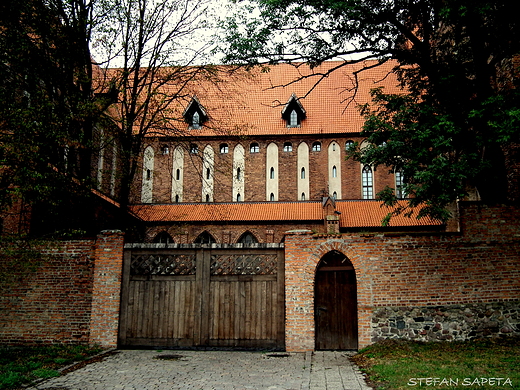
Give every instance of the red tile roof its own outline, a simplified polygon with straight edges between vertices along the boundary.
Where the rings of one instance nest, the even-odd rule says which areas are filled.
[[[145,221],[177,222],[195,222],[242,221],[246,222],[261,221],[279,221],[322,220],[322,214],[321,203],[317,202],[289,202],[285,203],[273,202],[246,203],[242,202],[236,203],[204,203],[137,205],[131,206],[132,211]]]
[[[360,68],[361,64],[344,66],[323,77],[326,72],[345,63],[337,61],[331,61],[311,70],[306,64],[283,64],[271,66],[263,71],[256,69],[250,72],[241,70],[232,72],[229,67],[216,67],[218,82],[202,75],[195,82],[191,81],[183,91],[183,98],[175,100],[165,112],[170,126],[177,126],[176,130],[157,129],[159,133],[177,135],[188,131],[187,135],[199,136],[224,135],[267,135],[339,133],[359,132],[363,123],[358,106],[370,101],[370,90],[377,87],[385,87],[386,92],[398,92],[396,76],[391,71],[395,63],[389,62],[358,74],[357,79],[360,87],[354,92],[355,81],[354,72]],[[297,96],[306,112],[306,117],[298,128],[287,128],[286,123],[281,116],[282,110],[293,93]],[[189,130],[182,115],[195,95],[210,118],[200,130]],[[179,92],[177,84],[164,85],[164,92],[171,95]],[[373,61],[364,65],[374,65]],[[319,79],[321,82],[313,89]],[[115,68],[109,72],[118,72]]]
[[[267,221],[277,222],[318,221],[323,221],[323,210],[321,202],[269,202],[247,203],[241,202],[239,203],[152,204],[131,206],[131,211],[146,222],[204,222],[208,223],[229,222],[252,222]],[[381,221],[390,209],[381,206],[381,201],[336,201],[336,208],[340,213],[340,228],[348,228],[381,227]],[[439,224],[427,218],[423,218],[419,220],[402,216],[392,217],[390,226],[397,227],[431,226]]]
[[[359,201],[336,201],[336,210],[341,212],[340,219],[340,228],[365,227],[381,227],[383,218],[393,209],[383,206],[381,202],[376,200],[361,200]],[[428,218],[424,218],[418,219],[414,217],[408,217],[401,215],[392,217],[389,226],[394,227],[432,226],[440,225],[440,223]]]

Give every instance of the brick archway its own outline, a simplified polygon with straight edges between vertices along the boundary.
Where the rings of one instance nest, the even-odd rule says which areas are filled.
[[[314,285],[316,271],[321,258],[331,251],[337,251],[347,256],[356,271],[358,302],[358,340],[360,348],[370,344],[370,320],[371,314],[367,299],[369,295],[361,257],[343,240],[336,237],[316,237],[309,231],[301,231],[288,234],[285,241],[285,280],[286,322],[286,351],[301,352],[314,350],[315,344],[314,301]]]
[[[320,261],[326,254],[330,252],[335,251],[339,252],[345,255],[351,262],[356,271],[360,266],[357,254],[349,246],[345,241],[338,239],[330,240],[322,241],[320,245],[316,249],[316,250],[312,255],[315,262],[315,266],[317,267]]]

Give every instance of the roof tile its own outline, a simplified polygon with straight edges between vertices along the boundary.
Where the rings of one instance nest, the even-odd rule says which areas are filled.
[[[176,135],[181,131],[196,136],[227,135],[231,134],[242,135],[310,134],[359,132],[364,122],[358,110],[359,105],[370,101],[370,91],[377,87],[385,87],[386,92],[399,92],[398,84],[395,74],[391,73],[395,63],[389,62],[354,75],[355,71],[360,69],[361,64],[349,65],[339,61],[329,61],[313,69],[305,64],[280,64],[261,70],[256,68],[250,72],[242,71],[223,66],[217,67],[219,79],[212,79],[201,74],[198,80],[183,87],[182,94],[186,98],[174,100],[164,112],[167,121],[157,121],[171,127],[150,132],[149,135],[168,134]],[[183,118],[183,114],[195,95],[207,112],[209,119],[199,130],[189,130]],[[286,122],[282,118],[282,110],[293,94],[298,97],[306,113],[306,118],[298,128],[287,128]],[[175,84],[163,85],[163,92],[169,95],[179,95],[179,86]],[[341,65],[345,65],[326,76],[327,72]],[[319,80],[319,88],[313,88]],[[108,72],[118,72],[116,68]],[[354,88],[357,82],[360,88]],[[370,62],[364,66],[374,64]]]
[[[131,206],[131,211],[144,221],[151,222],[228,222],[232,221],[237,222],[282,221],[292,222],[301,221],[323,221],[323,210],[321,202],[270,202],[244,203],[211,203],[147,204]],[[340,213],[340,228],[348,228],[381,227],[381,222],[390,209],[381,206],[381,201],[336,201],[336,208]],[[428,218],[417,219],[401,216],[392,217],[391,227],[407,227],[440,225]]]

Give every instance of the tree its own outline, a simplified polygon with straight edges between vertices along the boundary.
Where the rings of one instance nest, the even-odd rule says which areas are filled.
[[[20,2],[12,0],[2,3],[0,25],[0,65],[5,76],[0,82],[0,138],[0,212],[21,200],[32,206],[44,202],[42,218],[50,218],[49,210],[63,211],[64,203],[79,196],[88,196],[97,185],[94,159],[106,148],[117,149],[119,170],[118,193],[112,192],[124,212],[130,200],[132,182],[139,164],[143,141],[147,135],[167,132],[171,136],[183,136],[186,126],[178,126],[185,120],[169,108],[177,101],[189,101],[192,97],[187,87],[201,77],[217,78],[217,73],[212,66],[198,65],[209,44],[205,41],[197,42],[197,33],[207,27],[207,0],[33,0]],[[125,220],[120,225],[111,227],[125,228]],[[83,208],[65,214],[74,215]]]
[[[112,118],[116,123],[119,130],[115,136],[120,146],[120,157],[121,169],[119,180],[121,190],[118,199],[124,208],[130,201],[133,180],[140,165],[144,138],[153,135],[167,135],[171,137],[182,137],[186,135],[186,122],[173,108],[175,102],[183,102],[186,106],[193,97],[188,87],[201,78],[218,79],[218,70],[212,65],[200,65],[210,45],[210,42],[197,42],[197,36],[208,27],[207,18],[208,0],[168,0],[164,1],[146,0],[99,0],[99,13],[106,15],[105,21],[96,27],[94,34],[96,35],[95,50],[98,62],[104,67],[103,79],[98,87],[105,90],[112,88],[117,92],[117,103],[111,107]]]
[[[361,107],[366,120],[363,132],[371,146],[360,150],[356,144],[350,155],[366,164],[388,166],[391,171],[400,171],[404,178],[404,190],[410,198],[410,203],[396,207],[396,213],[421,205],[420,216],[427,215],[444,220],[450,216],[446,208],[450,203],[466,196],[475,188],[480,198],[488,203],[518,200],[518,188],[508,187],[508,169],[506,157],[513,155],[519,136],[520,105],[517,88],[518,72],[516,58],[520,51],[520,27],[509,1],[455,0],[450,1],[428,0],[401,1],[313,0],[302,2],[291,0],[259,0],[260,17],[240,24],[243,14],[227,20],[232,32],[227,37],[227,61],[249,64],[303,61],[313,66],[330,59],[343,59],[345,64],[360,63],[360,71],[390,60],[398,61],[395,68],[403,88],[402,95],[388,95],[383,89],[373,90],[373,105]],[[378,195],[389,205],[398,205],[398,200],[391,188]]]
[[[100,111],[93,99],[91,84],[92,70],[88,46],[90,4],[81,0],[65,2],[47,0],[13,1],[2,2],[0,9],[0,65],[2,72],[0,89],[0,211],[4,211],[18,202],[34,205],[43,202],[51,215],[62,206],[61,201],[85,194],[83,186],[70,185],[72,177],[79,183],[88,183],[90,176],[90,154],[89,145],[93,119]]]

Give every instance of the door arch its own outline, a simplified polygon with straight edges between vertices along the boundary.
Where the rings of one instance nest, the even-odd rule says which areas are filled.
[[[314,297],[315,328],[316,332],[315,350],[346,350],[358,348],[357,294],[356,275],[352,264],[345,255],[338,251],[333,250],[323,256],[317,268],[315,280]]]

